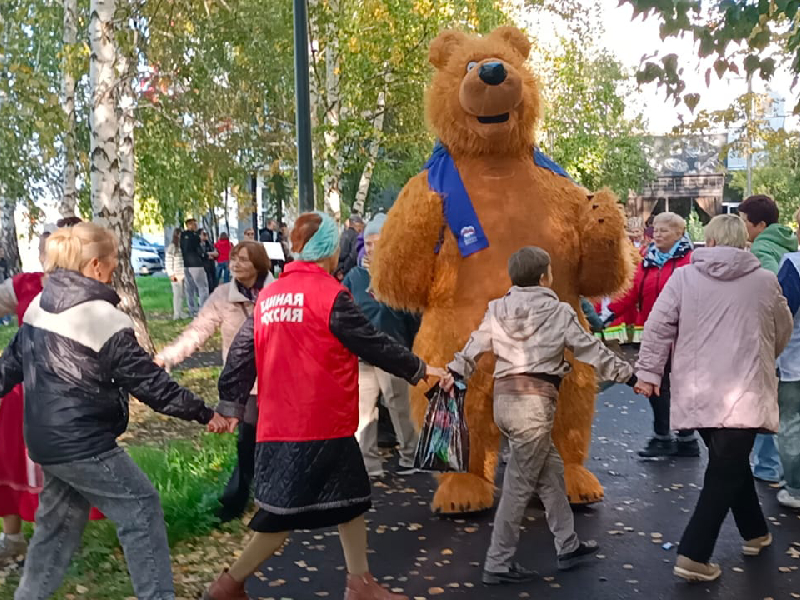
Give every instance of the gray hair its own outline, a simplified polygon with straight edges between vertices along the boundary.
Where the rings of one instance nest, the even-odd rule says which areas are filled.
[[[686,222],[684,218],[677,214],[672,212],[663,212],[655,216],[653,223],[655,225],[660,222],[667,224],[670,227],[685,234],[686,228]]]
[[[748,233],[745,225],[743,221],[739,216],[730,214],[715,216],[704,229],[704,234],[706,243],[713,242],[717,246],[734,247],[732,248],[744,249],[748,241]]]
[[[370,236],[380,234],[381,230],[385,223],[386,219],[386,214],[382,213],[379,213],[372,218],[366,226],[363,233],[365,239]]]

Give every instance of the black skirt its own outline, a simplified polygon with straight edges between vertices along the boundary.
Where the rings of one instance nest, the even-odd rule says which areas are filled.
[[[368,511],[371,506],[371,487],[358,444],[354,437],[301,442],[261,442],[257,444],[254,486],[256,502],[259,508],[249,525],[252,530],[260,532],[277,532],[328,527],[348,522]]]

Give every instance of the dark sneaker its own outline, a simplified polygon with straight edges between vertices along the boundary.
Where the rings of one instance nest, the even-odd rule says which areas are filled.
[[[535,578],[535,573],[523,567],[517,563],[512,563],[507,572],[492,572],[484,570],[482,576],[482,582],[486,585],[496,585],[522,583],[530,581]]]
[[[590,557],[598,552],[599,548],[597,542],[593,541],[580,542],[577,549],[571,552],[559,555],[557,559],[559,570],[568,570],[580,564]]]
[[[676,440],[663,440],[656,438],[652,438],[644,449],[639,451],[638,455],[643,458],[669,457],[675,455],[678,451]]]
[[[700,448],[698,440],[694,439],[687,441],[680,441],[680,438],[677,442],[677,449],[674,456],[679,457],[688,457],[695,458],[700,456]]]

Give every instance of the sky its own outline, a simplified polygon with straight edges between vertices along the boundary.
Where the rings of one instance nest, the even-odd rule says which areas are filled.
[[[655,18],[644,20],[640,17],[632,22],[633,10],[627,3],[620,8],[618,0],[599,0],[604,34],[601,44],[613,52],[622,63],[633,69],[639,65],[643,55],[658,52],[662,55],[674,52],[679,56],[679,64],[685,68],[684,78],[687,84],[687,92],[700,93],[701,99],[698,109],[714,110],[726,108],[734,98],[746,92],[747,86],[745,79],[734,76],[721,81],[712,73],[710,88],[705,85],[705,72],[713,63],[713,59],[701,62],[691,36],[661,40],[659,34],[659,21]],[[682,113],[685,119],[691,120],[691,114],[685,106],[674,107],[674,101],[666,99],[664,91],[653,84],[647,84],[626,99],[630,113],[642,111],[649,125],[649,132],[655,134],[667,133],[680,122],[679,117]],[[768,86],[756,76],[753,81],[753,90],[758,93],[771,91],[787,99],[786,106],[790,113],[800,87],[795,92],[791,91],[792,78],[786,69],[778,69]],[[535,36],[541,41],[551,41],[559,30],[558,24],[532,22],[523,16],[530,35]],[[798,118],[789,117],[786,122],[786,128],[798,129]],[[585,0],[589,6],[594,5],[594,0]]]

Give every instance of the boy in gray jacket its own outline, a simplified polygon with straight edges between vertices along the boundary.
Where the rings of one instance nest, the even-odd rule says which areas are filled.
[[[571,368],[564,355],[567,348],[574,353],[576,360],[594,365],[601,379],[634,384],[633,369],[583,328],[572,306],[561,302],[550,288],[553,279],[548,252],[536,247],[524,247],[509,259],[509,273],[513,286],[505,296],[491,302],[479,329],[472,334],[465,347],[448,366],[452,375],[441,384],[448,392],[454,384],[454,376],[468,379],[475,370],[478,357],[487,351],[495,354],[494,415],[496,424],[509,441],[510,455],[504,478],[502,494],[496,513],[493,532],[483,571],[483,582],[489,585],[529,581],[535,574],[514,561],[524,511],[533,495],[538,495],[544,505],[548,524],[554,536],[559,570],[567,570],[598,551],[596,542],[580,542],[574,530],[574,520],[565,489],[563,463],[551,437],[556,410],[559,385]]]

